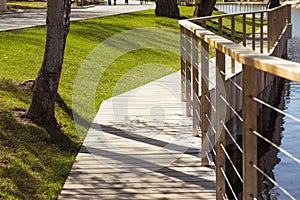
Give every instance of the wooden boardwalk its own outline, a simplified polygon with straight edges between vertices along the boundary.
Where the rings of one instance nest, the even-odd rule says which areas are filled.
[[[185,104],[180,99],[180,73],[175,73],[103,102],[85,139],[82,148],[77,157],[75,163],[58,199],[176,199],[215,199],[215,175],[213,169],[201,166],[200,160],[201,150],[200,138],[192,137],[192,119],[185,116]]]

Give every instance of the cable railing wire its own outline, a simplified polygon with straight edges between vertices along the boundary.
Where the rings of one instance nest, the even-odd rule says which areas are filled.
[[[210,104],[214,112],[216,112],[216,108],[214,107],[213,103],[206,94],[204,95],[207,100]]]
[[[294,197],[285,189],[269,176],[262,170],[257,166],[255,165],[253,165],[254,168],[263,175],[271,182],[275,185],[290,198],[293,200],[296,200],[296,198]]]
[[[222,193],[222,199],[224,200],[228,200],[227,196],[225,195],[227,194]]]
[[[244,89],[230,78],[225,80],[228,81],[226,80],[230,81],[234,86],[235,84],[236,88],[242,92],[243,90]],[[220,71],[221,74],[226,77],[227,76],[224,71]]]
[[[211,84],[214,85],[214,81],[213,83],[207,75],[206,75],[204,76],[207,81]]]
[[[224,153],[232,166],[236,174],[242,183],[244,183],[244,182],[240,174],[236,168],[232,160],[226,150],[224,146],[222,145],[224,144],[220,144],[221,147]]]
[[[210,158],[207,151],[205,151],[206,156],[209,163],[209,164],[213,170],[215,176],[215,167],[212,167],[216,165],[215,164]]]
[[[277,149],[283,153],[287,156],[291,158],[293,160],[299,164],[300,164],[300,159],[298,159],[298,158],[294,156],[290,153],[277,145],[271,141],[266,138],[262,135],[256,131],[253,131],[253,133],[265,141],[270,144]]]
[[[200,120],[201,116],[200,118],[200,114],[196,108],[195,111],[195,112],[198,119]]]
[[[206,138],[211,148],[214,155],[215,156],[216,156],[216,152],[214,148],[214,146],[211,142],[210,138],[209,138],[208,134],[206,134]],[[214,129],[213,128],[213,130],[214,130]]]
[[[243,151],[239,144],[237,143],[232,134],[227,127],[223,121],[221,119],[221,124],[222,124],[226,132],[227,132],[231,139],[234,143],[240,152],[243,154]]]
[[[238,199],[232,187],[232,186],[229,181],[228,177],[227,177],[225,172],[223,168],[221,167],[220,169],[228,185],[228,186],[230,189],[233,195],[235,200],[239,200]]]
[[[239,119],[242,123],[243,121],[243,119],[237,112],[227,101],[221,94],[220,97],[223,101],[232,111]]]
[[[209,138],[207,134],[206,137],[206,138],[211,148],[214,155],[215,157],[217,155],[215,149],[214,150],[214,145],[212,144],[210,139]]]
[[[253,101],[254,100],[259,103],[266,106],[267,107],[276,111],[281,114],[287,116],[285,117],[289,117],[289,118],[294,120],[299,123],[300,123],[300,119],[283,111],[263,101],[255,97],[253,97]]]
[[[216,134],[216,131],[210,119],[209,120],[209,115],[208,117],[207,113],[205,113],[205,117],[207,118],[207,122],[208,121],[210,126],[215,134]]]

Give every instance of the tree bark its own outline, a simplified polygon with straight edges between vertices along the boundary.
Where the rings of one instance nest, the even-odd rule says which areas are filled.
[[[0,0],[0,12],[6,12],[7,10],[7,1],[5,0]]]
[[[194,15],[194,16],[198,17],[211,16],[215,6],[216,2],[216,0],[196,0]]]
[[[177,6],[177,0],[156,0],[156,7],[155,12],[157,16],[161,16],[174,18],[179,19],[180,15],[179,12],[179,8]]]
[[[277,7],[281,5],[280,2],[280,0],[269,0],[268,4],[268,8],[271,9]]]
[[[46,34],[46,41],[43,62],[41,68],[35,81],[35,85],[33,90],[33,94],[29,110],[27,111],[26,116],[31,119],[38,122],[45,123],[56,126],[57,122],[54,109],[63,62],[66,39],[67,35],[69,31],[70,21],[70,7],[71,3],[70,0],[47,0],[47,14],[46,23],[47,27]]]

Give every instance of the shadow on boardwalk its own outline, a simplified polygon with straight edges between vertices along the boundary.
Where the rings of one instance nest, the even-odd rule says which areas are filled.
[[[212,169],[205,167],[201,167],[201,142],[200,138],[192,136],[192,123],[191,118],[185,116],[185,104],[180,101],[179,73],[175,73],[128,92],[112,98],[103,102],[90,128],[82,148],[77,157],[76,161],[60,195],[58,199],[215,199],[215,175]]]

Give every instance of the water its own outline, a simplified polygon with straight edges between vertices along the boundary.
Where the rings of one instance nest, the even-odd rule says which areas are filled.
[[[293,198],[300,200],[300,164],[288,157],[280,151],[269,144],[260,139],[258,141],[258,160],[259,168],[263,170],[267,175],[273,179],[291,195],[289,196],[278,187],[271,182],[264,176],[258,172],[258,181],[259,199],[270,200],[285,200]],[[262,108],[260,114],[263,123],[258,124],[259,132],[264,133],[264,136],[300,160],[300,123],[299,123],[272,110],[267,108]],[[300,119],[300,84],[283,80],[278,80],[278,83],[274,84],[274,87],[270,88],[268,92],[272,91],[272,96],[266,96],[266,101],[292,115]],[[293,38],[289,40],[288,49],[288,58],[293,61],[300,63],[300,26],[298,21],[300,18],[300,9],[292,8]],[[227,162],[226,168],[231,180],[230,181],[234,186],[234,190],[240,200],[242,197],[242,185],[238,178],[234,175],[236,174]],[[234,145],[229,144],[226,148],[227,150],[238,167],[238,171],[242,174],[241,164],[242,156],[237,150]],[[241,136],[237,134],[237,141],[241,143]],[[229,192],[229,199],[233,199],[233,197]],[[236,124],[236,126],[241,128],[241,124]],[[241,131],[238,129],[237,133]],[[229,130],[233,132],[235,130]]]
[[[281,152],[278,152],[277,156],[281,161],[274,167],[273,171],[276,181],[284,188],[294,197],[297,199],[300,199],[300,164],[291,159]],[[299,159],[300,159],[300,123],[296,122],[288,117],[283,117],[283,122],[282,126],[283,130],[281,134],[281,143],[280,147],[284,149]],[[293,31],[293,38],[289,42],[288,56],[290,60],[300,63],[300,29],[299,22],[296,21],[300,19],[300,9],[292,9]],[[300,84],[298,83],[291,82],[285,84],[289,84],[289,90],[285,98],[285,107],[284,111],[293,115],[300,119]],[[271,199],[281,199],[279,200],[292,199],[277,187],[272,188],[270,191]]]

